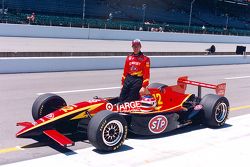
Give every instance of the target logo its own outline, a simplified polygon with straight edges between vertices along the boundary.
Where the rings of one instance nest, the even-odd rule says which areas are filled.
[[[54,118],[54,114],[52,113],[49,114],[45,116],[45,117],[49,119],[53,119]]]
[[[168,121],[166,117],[162,115],[158,115],[154,117],[149,121],[148,126],[149,129],[152,133],[157,134],[162,133],[166,128],[168,124]]]
[[[113,105],[111,103],[107,103],[106,105],[106,109],[112,111],[113,109]]]

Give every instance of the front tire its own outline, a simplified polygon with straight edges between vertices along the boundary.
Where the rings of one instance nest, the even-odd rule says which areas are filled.
[[[53,112],[54,111],[63,107],[67,105],[64,99],[61,97],[55,94],[48,93],[46,94],[40,95],[34,102],[32,108],[32,115],[34,120],[37,120],[42,117]]]
[[[203,106],[205,124],[209,126],[210,127],[219,127],[224,125],[229,113],[229,103],[227,98],[226,97],[222,97],[214,94],[209,94],[205,96],[202,99],[200,104]]]
[[[121,147],[123,143],[126,138],[128,129],[126,121],[122,116],[117,113],[112,112],[107,110],[105,110],[98,113],[92,118],[91,119],[88,126],[88,138],[91,144],[99,150],[104,151],[112,151],[116,150]]]

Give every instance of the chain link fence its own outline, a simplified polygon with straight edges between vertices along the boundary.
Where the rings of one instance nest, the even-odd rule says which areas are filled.
[[[71,27],[88,28],[111,29],[124,30],[143,31],[164,32],[188,33],[203,34],[229,35],[244,36],[250,36],[250,30],[243,30],[231,28],[219,27],[191,26],[189,29],[188,25],[165,24],[161,24],[143,23],[139,22],[118,20],[92,19],[83,19],[79,17],[54,16],[52,16],[39,14],[35,16],[34,20],[29,20],[28,18],[32,14],[22,13],[17,13],[13,14],[9,12],[6,14],[2,15],[1,23],[18,24],[28,24],[35,25],[54,26]]]

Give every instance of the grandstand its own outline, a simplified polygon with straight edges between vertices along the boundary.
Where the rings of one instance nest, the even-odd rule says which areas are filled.
[[[49,25],[64,26],[105,28],[137,30],[141,27],[145,30],[149,30],[153,27],[163,27],[165,31],[186,32],[189,28],[190,5],[192,0],[39,0],[41,1],[33,0],[6,0],[2,2],[2,6],[5,10],[1,10],[1,22],[24,24],[31,23],[27,20],[27,16],[34,12],[36,16],[36,20],[30,24]],[[250,4],[248,0],[196,0],[193,5],[192,22],[191,32],[200,33],[218,33],[223,34],[250,35]],[[201,29],[202,25],[207,29]]]

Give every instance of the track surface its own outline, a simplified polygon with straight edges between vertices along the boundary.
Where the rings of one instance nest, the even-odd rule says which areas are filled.
[[[0,52],[131,52],[131,41],[113,40],[99,40],[77,39],[67,39],[45,38],[38,38],[16,37],[0,37]],[[177,52],[175,51],[182,52],[205,52],[205,49],[209,48],[213,44],[216,46],[216,52],[235,52],[237,45],[243,45],[249,48],[250,44],[236,44],[216,43],[203,43],[181,42],[166,42],[146,41],[142,41],[142,51],[147,52]]]
[[[206,126],[191,126],[176,130],[175,132],[162,135],[156,138],[129,138],[123,146],[118,151],[109,154],[105,153],[105,154],[99,152],[93,147],[76,150],[73,152],[66,154],[60,154],[14,163],[3,165],[3,167],[33,167],[41,164],[44,166],[68,166],[72,167],[85,166],[91,167],[110,166],[117,166],[118,163],[120,167],[145,167],[168,166],[180,167],[187,166],[197,167],[226,166],[238,166],[240,162],[240,167],[249,167],[249,162],[250,152],[248,151],[250,147],[249,145],[250,135],[249,131],[250,121],[249,123],[250,114],[240,116],[231,118],[230,118],[223,127],[216,129],[207,128]]]
[[[0,99],[1,104],[0,111],[1,115],[0,120],[0,165],[30,159],[56,154],[67,151],[69,150],[62,150],[55,147],[48,146],[49,143],[37,143],[36,141],[28,139],[16,139],[15,134],[20,128],[15,126],[16,122],[25,121],[33,121],[31,115],[31,107],[34,100],[35,100],[39,93],[52,92],[56,92],[66,100],[68,104],[90,99],[94,96],[117,96],[119,93],[119,89],[112,87],[119,87],[122,70],[109,70],[105,71],[93,71],[71,72],[49,73],[12,74],[4,74],[0,75],[0,90],[1,94]],[[227,65],[225,66],[205,66],[197,67],[163,68],[157,68],[151,69],[151,82],[161,82],[170,85],[176,83],[176,79],[180,76],[187,75],[193,80],[211,83],[227,82],[227,87],[226,96],[229,99],[232,110],[230,113],[230,117],[232,117],[249,113],[250,100],[250,83],[250,65]],[[76,150],[81,148],[89,147],[88,141],[78,142],[77,141],[76,146],[69,148],[72,150]],[[214,91],[206,89],[203,89],[203,95]],[[194,91],[195,94],[197,89],[193,87],[189,87],[189,91]],[[26,146],[23,151],[15,147],[17,146]],[[112,88],[104,90],[105,89],[93,90],[97,88]]]

